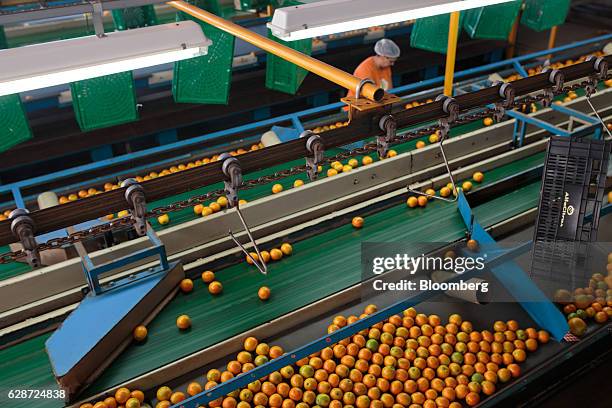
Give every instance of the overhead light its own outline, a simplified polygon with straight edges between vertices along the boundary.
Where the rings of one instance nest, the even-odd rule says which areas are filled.
[[[94,35],[3,50],[0,50],[0,96],[12,94],[142,68],[205,55],[211,42],[204,34],[198,24],[192,21],[179,22],[123,31],[112,32],[100,37]]]
[[[275,36],[286,41],[292,41],[394,23],[438,15],[485,6],[503,3],[515,0],[409,0],[326,0],[322,1],[281,8],[275,10],[272,21],[266,25]]]

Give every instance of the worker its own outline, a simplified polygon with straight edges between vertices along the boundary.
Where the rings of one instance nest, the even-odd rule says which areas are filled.
[[[400,56],[400,49],[396,43],[389,39],[382,39],[376,42],[374,49],[376,55],[368,57],[358,66],[354,72],[355,76],[362,79],[370,79],[374,81],[376,86],[381,88],[386,91],[393,87],[392,80],[392,75],[391,68]],[[355,96],[355,90],[349,90],[348,95],[350,97]]]

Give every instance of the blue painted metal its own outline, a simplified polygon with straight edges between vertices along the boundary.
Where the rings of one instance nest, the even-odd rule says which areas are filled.
[[[569,329],[566,319],[559,310],[535,284],[521,268],[513,262],[507,262],[491,269],[492,273],[517,300],[539,326],[545,328],[555,340],[561,341]],[[495,241],[475,219],[468,202],[461,190],[458,199],[458,209],[465,224],[471,232],[471,238],[477,240],[481,247],[495,249],[501,249]]]
[[[140,279],[148,277],[152,273],[156,273],[160,270],[168,270],[168,263],[166,255],[165,247],[152,228],[147,228],[147,236],[154,246],[146,248],[127,255],[99,265],[94,265],[90,257],[86,254],[81,254],[84,272],[89,287],[92,293],[96,296],[109,291],[115,290],[125,284],[132,283],[138,279],[132,278],[114,282],[112,286],[102,287],[99,282],[100,275],[113,270],[117,270],[135,262],[157,255],[159,258],[160,266],[149,273],[145,273],[138,275]]]
[[[91,156],[93,161],[98,161],[106,159],[113,157],[113,153],[112,146],[108,145],[105,145],[91,150]]]
[[[529,76],[527,72],[518,60],[514,60],[512,64],[513,66],[520,75],[524,78],[528,77]]]
[[[303,124],[302,123],[297,115],[293,115],[291,119],[292,123],[293,124],[295,129],[298,131],[298,135],[302,133],[304,130]]]
[[[84,358],[91,352],[101,340],[112,333],[125,316],[135,308],[167,275],[168,268],[173,268],[178,263],[172,263],[164,269],[159,267],[143,272],[132,279],[126,278],[126,284],[117,285],[116,289],[101,296],[87,295],[78,306],[64,321],[46,342],[46,349],[56,377],[61,377],[69,373]],[[123,341],[126,337],[122,337],[117,341]],[[127,284],[136,282],[138,284]]]
[[[513,144],[519,147],[523,146],[526,129],[526,124],[532,124],[555,135],[566,136],[571,136],[573,133],[566,130],[534,117],[522,113],[515,110],[507,110],[505,114],[515,119],[516,119],[514,126],[513,139]],[[517,138],[518,140],[518,146],[517,143]]]
[[[273,126],[271,130],[277,135],[280,141],[284,143],[285,142],[296,139],[298,138],[301,132],[293,128],[289,128],[278,126]]]
[[[204,141],[238,134],[255,129],[262,128],[292,120],[294,116],[300,118],[321,113],[337,110],[345,104],[337,102],[323,106],[319,106],[296,113],[259,121],[252,123],[172,143],[166,145],[148,149],[84,165],[38,177],[9,184],[0,187],[0,192],[14,192],[23,187],[28,187],[47,182],[59,180],[63,178],[85,172],[102,169],[117,164],[124,163],[158,153],[195,145]],[[612,33],[587,40],[577,42],[555,48],[521,56],[511,59],[493,63],[455,73],[456,80],[501,68],[512,66],[515,61],[521,62],[587,45],[612,39]],[[391,90],[394,94],[401,94],[438,85],[443,83],[444,76],[437,77],[398,87]],[[87,183],[92,183],[99,179],[87,180]],[[151,165],[159,165],[159,162]]]
[[[210,402],[248,384],[314,353],[332,345],[360,331],[368,328],[396,314],[400,314],[405,310],[443,292],[432,290],[423,292],[394,304],[316,340],[283,355],[269,362],[237,376],[212,388],[172,406],[172,408],[194,408],[205,405]],[[487,266],[496,267],[506,262],[513,257],[525,252],[529,248],[524,245],[508,250],[499,249],[486,260]],[[448,280],[450,282],[461,280],[466,280],[478,273],[477,269],[473,269]]]
[[[177,141],[178,139],[177,133],[176,129],[170,129],[158,133],[156,136],[158,144],[161,145],[169,144]]]
[[[13,195],[13,199],[15,204],[17,208],[21,208],[26,209],[26,205],[23,198],[19,187],[15,186],[14,186],[10,188]]]

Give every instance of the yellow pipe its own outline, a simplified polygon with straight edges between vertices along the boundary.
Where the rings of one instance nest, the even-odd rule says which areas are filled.
[[[520,11],[514,22],[510,33],[508,39],[508,46],[506,50],[506,59],[514,58],[517,37],[520,18],[521,18],[521,13]]]
[[[261,35],[187,3],[183,1],[169,1],[167,4],[196,18],[216,27],[258,47],[267,52],[271,53],[349,90],[355,91],[361,81],[361,79],[323,62],[299,52]],[[384,91],[373,84],[365,83],[361,89],[361,96],[371,100],[378,101],[382,99],[384,95]]]
[[[556,40],[558,26],[553,26],[550,31],[549,39],[548,44],[548,49],[550,49],[554,48]]]
[[[460,11],[451,12],[450,18],[448,40],[446,62],[445,72],[444,93],[447,96],[452,96],[453,92],[453,81],[455,65],[456,53],[459,27]]]

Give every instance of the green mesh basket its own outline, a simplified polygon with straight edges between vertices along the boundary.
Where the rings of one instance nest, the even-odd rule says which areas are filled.
[[[568,13],[570,5],[570,0],[525,0],[525,8],[522,15],[521,24],[526,26],[536,31],[543,31],[564,23]]]
[[[99,128],[107,127],[138,120],[137,105],[132,72],[128,71],[121,73],[74,82],[70,84],[73,102],[73,106],[77,121],[83,132]]]
[[[275,90],[291,94],[295,94],[308,73],[308,71],[294,64],[272,54],[267,54],[266,73],[266,87]],[[312,49],[312,40],[308,39],[286,42],[274,36],[268,30],[268,37],[280,43],[304,54],[311,55]]]
[[[523,1],[511,1],[513,2],[504,3],[490,6],[467,10],[465,13],[463,28],[471,38],[507,40],[507,39],[521,7]]]
[[[153,5],[146,5],[148,6],[132,7],[124,9],[118,9],[112,10],[112,16],[115,27],[117,30],[121,31],[129,29],[139,28],[158,24],[156,13]]]
[[[0,49],[4,49],[8,48],[8,45],[5,33],[3,26],[0,26]]]
[[[235,37],[208,24],[195,20],[199,23],[206,37],[212,41],[212,45],[208,49],[207,55],[186,60],[179,61],[174,64],[173,89],[174,102],[181,103],[227,104],[228,102],[231,85],[232,68]],[[193,18],[181,12],[178,17],[180,19]]]
[[[18,94],[11,94],[13,95],[0,96],[0,152],[3,152],[16,145],[32,138],[32,135],[22,102]]]
[[[450,14],[446,14],[436,16],[418,19],[413,24],[411,35],[411,47],[439,53],[446,54],[447,51],[448,41]],[[461,30],[465,12],[460,13],[459,30]]]

